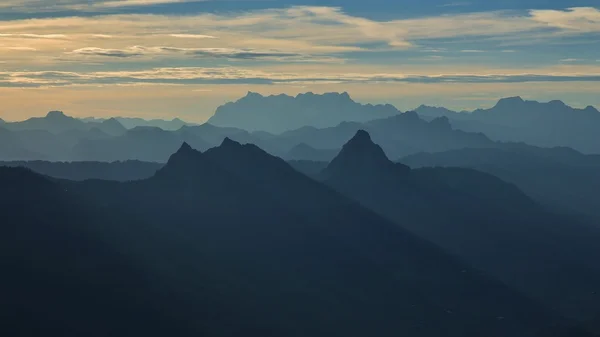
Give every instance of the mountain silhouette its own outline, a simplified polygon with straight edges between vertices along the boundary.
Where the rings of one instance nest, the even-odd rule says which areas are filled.
[[[288,160],[298,160],[321,161],[330,161],[335,157],[338,152],[337,150],[325,149],[316,149],[304,143],[300,143],[287,152],[287,154],[283,157]]]
[[[2,228],[0,261],[11,293],[3,299],[3,306],[10,307],[10,324],[0,327],[10,335],[35,334],[41,321],[46,335],[77,336],[122,336],[130,334],[188,336],[396,336],[400,334],[414,336],[548,336],[544,331],[559,331],[562,326],[568,329],[572,322],[558,317],[535,302],[455,259],[430,243],[415,236],[316,181],[297,172],[285,162],[250,144],[241,144],[226,137],[220,146],[201,152],[184,142],[152,178],[124,183],[93,180],[82,182],[52,180],[19,168],[0,168]],[[570,331],[563,336],[587,336],[583,331]]]
[[[359,130],[343,147],[339,153],[331,162],[323,172],[324,176],[328,178],[335,177],[339,174],[343,174],[345,178],[352,176],[358,176],[365,177],[370,175],[376,171],[381,177],[396,176],[400,176],[404,175],[408,172],[409,168],[400,164],[396,164],[389,160],[381,147],[373,142],[369,134],[363,130]]]
[[[209,123],[220,126],[229,127],[235,127],[251,131],[267,131],[273,133],[278,133],[299,128],[305,126],[312,126],[320,128],[335,126],[342,122],[347,121],[365,122],[374,119],[387,117],[400,113],[397,109],[390,105],[364,105],[354,102],[347,93],[336,93],[314,94],[310,92],[293,97],[288,95],[264,96],[257,93],[249,92],[246,96],[235,102],[231,102],[217,108],[214,116],[209,119]]]
[[[44,117],[36,117],[20,122],[13,122],[4,124],[4,126],[10,130],[20,131],[21,130],[43,130],[51,133],[56,134],[70,130],[86,130],[90,128],[86,123],[78,119],[66,115],[61,111],[51,111]]]
[[[128,129],[132,129],[136,127],[157,127],[169,131],[174,131],[179,129],[185,126],[190,126],[195,124],[186,122],[178,118],[175,118],[171,120],[154,119],[148,120],[140,118],[116,117],[115,119],[121,123],[124,127]]]
[[[10,161],[0,162],[0,166],[11,167],[21,167],[29,169],[37,173],[51,177],[61,179],[80,181],[92,179],[122,181],[128,181],[145,179],[155,175],[153,174],[164,165],[158,163],[135,161],[113,162],[59,162],[41,161],[38,160],[34,161]]]
[[[283,133],[270,141],[291,146],[299,144],[305,144],[316,149],[339,149],[360,130],[366,130],[371,136],[383,149],[390,158],[399,158],[411,154],[422,152],[436,152],[467,147],[491,147],[495,146],[494,142],[481,133],[471,133],[453,129],[448,120],[442,118],[428,122],[422,119],[414,112],[407,112],[392,117],[374,120],[365,123],[347,122],[342,123],[335,127],[320,129],[312,127],[306,127]],[[304,159],[314,160],[317,158],[299,158]]]
[[[483,132],[491,138],[498,141],[525,142],[532,145],[548,147],[563,146],[570,147],[585,153],[600,153],[600,139],[596,131],[600,126],[600,112],[590,105],[583,109],[573,108],[558,100],[543,103],[535,101],[525,100],[518,96],[500,99],[494,107],[487,109],[478,109],[469,113],[458,113],[442,108],[420,107],[415,111],[431,116],[445,116],[451,119],[454,127],[463,130],[473,132]]]
[[[412,167],[432,167],[436,166],[472,168],[495,175],[506,181],[514,184],[543,205],[558,212],[570,214],[582,214],[600,219],[600,205],[599,200],[596,196],[600,186],[600,156],[595,155],[584,155],[568,148],[558,148],[548,149],[516,144],[504,148],[492,149],[463,149],[437,153],[421,153],[406,157],[400,160]]]
[[[114,118],[111,118],[101,122],[100,124],[96,126],[99,130],[109,135],[114,136],[119,136],[125,133],[127,130],[118,120]]]
[[[155,127],[138,127],[129,130],[120,136],[96,140],[84,140],[79,142],[73,149],[73,157],[80,161],[103,161],[108,162],[117,161],[136,160],[150,162],[166,162],[171,154],[177,150],[183,141],[187,141],[199,147],[208,147],[205,141],[194,135],[187,134],[183,137],[176,133],[168,131]]]
[[[600,269],[593,261],[600,256],[600,250],[595,242],[600,241],[600,230],[572,219],[548,213],[516,187],[488,174],[468,169],[454,168],[435,168],[411,170],[405,165],[392,163],[377,145],[373,143],[366,132],[360,130],[344,147],[340,153],[323,172],[320,179],[336,190],[370,208],[379,214],[393,220],[400,226],[444,248],[480,269],[569,316],[583,320],[599,317],[600,307],[593,295],[600,281]],[[550,266],[547,259],[553,256]],[[568,272],[568,277],[560,276]]]

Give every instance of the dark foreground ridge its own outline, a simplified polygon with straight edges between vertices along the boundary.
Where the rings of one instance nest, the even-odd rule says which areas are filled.
[[[584,332],[570,328],[575,324],[544,308],[540,304],[459,261],[452,256],[327,187],[295,171],[288,164],[253,145],[243,145],[227,138],[220,146],[201,153],[185,143],[152,178],[124,183],[101,181],[74,182],[53,180],[20,168],[0,168],[0,211],[3,216],[0,239],[0,261],[3,268],[3,283],[9,291],[3,299],[1,309],[8,323],[1,326],[2,335],[87,336],[347,336],[544,336],[587,336]]]

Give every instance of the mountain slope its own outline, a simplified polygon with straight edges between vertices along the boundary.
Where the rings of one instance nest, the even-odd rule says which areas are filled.
[[[229,127],[236,127],[251,131],[266,131],[274,133],[278,133],[299,128],[305,126],[312,126],[320,128],[335,126],[342,122],[347,121],[365,122],[374,119],[387,117],[400,113],[397,109],[390,105],[362,105],[352,100],[347,93],[328,93],[321,95],[310,93],[300,94],[295,97],[284,95],[271,96],[265,97],[256,93],[249,92],[246,96],[235,102],[231,102],[217,108],[214,116],[209,119],[209,123],[220,126]]]
[[[0,162],[0,166],[9,167],[20,167],[27,168],[37,173],[55,178],[78,181],[93,179],[120,181],[127,181],[145,179],[154,175],[156,171],[162,167],[162,164],[149,162],[132,161],[116,162],[60,162],[38,161],[11,161],[7,162]]]
[[[600,284],[600,269],[594,261],[600,256],[596,243],[600,238],[600,229],[586,226],[570,219],[547,213],[516,187],[488,174],[466,169],[430,169],[410,170],[407,166],[390,162],[379,146],[373,143],[365,132],[358,132],[356,136],[346,144],[340,153],[323,172],[321,177],[327,184],[423,238],[433,242],[477,267],[569,316],[584,320],[600,317],[600,306],[595,295]]]
[[[516,185],[530,196],[542,204],[558,212],[580,214],[596,217],[596,222],[600,222],[600,201],[597,195],[600,188],[600,161],[596,156],[584,155],[564,149],[545,149],[530,147],[506,147],[501,149],[465,149],[436,153],[422,153],[406,157],[400,160],[414,168],[432,166],[457,167],[472,168],[495,175],[506,181]]]
[[[19,333],[46,318],[53,323],[47,333],[64,336],[123,336],[140,333],[149,336],[398,336],[544,336],[569,323],[544,310],[530,300],[457,261],[434,246],[419,239],[319,183],[293,170],[290,166],[253,145],[242,145],[226,138],[221,146],[200,154],[185,143],[152,178],[126,183],[91,181],[80,183],[63,181],[54,182],[29,172],[17,180],[23,169],[0,169],[0,181],[12,182],[0,203],[5,219],[0,226],[7,234],[22,227],[22,236],[3,235],[3,265],[11,266],[10,284],[19,291],[7,302],[33,314],[19,316],[19,323],[8,327]],[[46,316],[45,306],[20,300],[20,294],[41,294],[53,304],[52,316]],[[52,259],[52,277],[39,272],[25,257],[48,261],[47,253]],[[37,212],[27,212],[27,222],[17,216],[33,202]],[[35,236],[38,229],[52,230],[52,235]]]

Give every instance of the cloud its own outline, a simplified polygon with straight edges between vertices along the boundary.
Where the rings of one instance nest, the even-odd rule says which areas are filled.
[[[63,34],[0,34],[0,38],[22,38],[43,39],[63,39],[67,38],[67,36]]]
[[[187,48],[160,46],[156,47],[137,46],[134,46],[123,49],[107,49],[95,47],[89,47],[77,49],[67,53],[68,55],[125,58],[143,56],[148,56],[155,57],[175,54],[203,58],[223,58],[235,60],[260,60],[299,62],[343,62],[342,59],[324,56],[315,56],[296,53],[290,53],[273,50],[238,49],[234,48]]]
[[[531,20],[572,33],[581,32],[600,32],[600,10],[593,7],[580,7],[576,8],[569,8],[565,10],[530,10]]]
[[[490,57],[498,57],[499,52],[509,52],[505,44],[512,39],[524,44],[547,43],[549,38],[561,43],[571,41],[571,36],[582,36],[598,30],[596,16],[600,13],[596,8],[585,7],[562,10],[501,11],[464,13],[407,18],[377,20],[348,13],[338,7],[308,6],[283,7],[242,12],[234,11],[213,13],[203,12],[180,16],[152,14],[119,14],[60,17],[54,18],[0,21],[0,30],[5,38],[15,39],[12,44],[36,49],[43,59],[28,57],[11,60],[11,65],[22,68],[45,66],[54,62],[54,66],[64,66],[66,57],[72,63],[94,57],[103,58],[109,66],[135,59],[152,60],[165,60],[197,62],[202,59],[222,59],[226,62],[260,60],[267,62],[288,62],[337,63],[355,60],[367,61],[376,53],[402,53],[412,50],[427,52],[456,52],[473,53],[477,50],[465,48],[484,46]],[[163,1],[98,1],[94,6],[152,5]],[[88,6],[84,0],[60,1],[61,6]],[[385,58],[385,62],[394,62],[389,58]],[[460,42],[469,41],[469,46]]]
[[[431,74],[375,73],[334,73],[328,74],[313,72],[278,72],[230,67],[211,68],[193,67],[182,67],[178,68],[154,68],[145,70],[129,71],[77,72],[56,71],[0,72],[0,87],[39,87],[77,85],[130,85],[153,84],[175,85],[210,84],[251,84],[274,85],[291,84],[295,85],[306,84],[324,84],[337,83],[341,84],[396,83],[513,83],[536,82],[600,82],[600,68],[594,72],[570,72],[557,73],[553,71],[534,73],[504,73],[482,74],[463,73]]]
[[[581,61],[581,59],[573,58],[567,58],[565,59],[561,59],[560,62],[577,62]]]
[[[472,3],[468,2],[454,2],[450,3],[444,4],[437,6],[440,7],[457,7],[468,6]]]
[[[196,39],[216,39],[217,37],[209,35],[195,34],[170,34],[171,37],[179,38]]]
[[[481,50],[467,49],[465,50],[461,50],[462,53],[482,53],[486,51]]]
[[[3,0],[0,4],[0,8],[5,8],[15,10],[20,10],[30,12],[34,10],[45,12],[72,10],[86,10],[97,8],[114,8],[123,7],[146,6],[175,3],[197,2],[203,0],[91,0],[66,0],[50,2],[47,0]]]
[[[144,54],[133,50],[108,49],[92,47],[85,47],[87,48],[82,48],[74,50],[68,54],[74,55],[91,56],[114,57],[121,58],[125,58],[129,57],[140,56]]]
[[[113,0],[111,1],[102,1],[98,3],[91,5],[97,7],[122,7],[139,6],[143,6],[163,4],[177,3],[196,2],[200,0]]]
[[[15,46],[13,47],[6,47],[6,49],[17,51],[37,51],[37,49],[32,47],[25,47],[19,46]]]

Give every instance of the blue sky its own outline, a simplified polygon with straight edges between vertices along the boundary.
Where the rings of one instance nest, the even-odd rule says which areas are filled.
[[[76,116],[109,116],[113,115],[172,118],[176,116],[195,121],[205,121],[218,105],[252,91],[268,94],[284,93],[346,91],[361,102],[389,102],[406,111],[421,104],[441,105],[460,110],[491,106],[499,97],[517,95],[540,100],[561,99],[574,106],[600,105],[600,7],[596,1],[544,1],[540,0],[462,1],[423,0],[419,1],[281,0],[194,1],[178,0],[62,0],[3,0],[0,7],[0,117],[10,120],[45,114],[48,110],[59,109]]]

